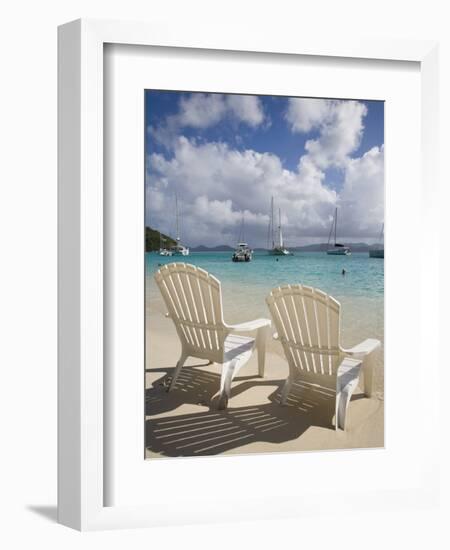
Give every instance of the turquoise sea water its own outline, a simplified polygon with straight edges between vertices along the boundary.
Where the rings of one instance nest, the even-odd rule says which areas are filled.
[[[166,258],[154,253],[146,253],[146,283],[147,309],[161,309],[161,297],[152,276],[161,264],[177,261],[184,261],[203,268],[221,280],[225,320],[231,323],[249,320],[255,317],[270,317],[264,299],[273,287],[285,284],[299,283],[319,288],[331,295],[342,304],[342,339],[345,346],[353,345],[368,337],[375,337],[383,341],[384,333],[384,260],[369,257],[367,253],[354,253],[350,256],[331,256],[323,252],[297,252],[294,256],[284,257],[271,256],[264,252],[256,252],[249,263],[232,263],[230,252],[217,252],[197,253],[193,252],[187,257],[178,256]],[[344,267],[346,271],[345,277],[341,274]]]

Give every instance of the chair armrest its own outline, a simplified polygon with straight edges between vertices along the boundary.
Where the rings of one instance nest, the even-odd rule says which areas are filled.
[[[357,345],[349,349],[342,349],[342,352],[352,357],[358,358],[362,358],[367,355],[371,353],[377,349],[381,346],[381,342],[379,340],[370,338],[365,340]]]
[[[234,331],[245,332],[256,330],[263,327],[271,327],[271,320],[262,318],[251,321],[233,325],[227,325],[227,328]]]

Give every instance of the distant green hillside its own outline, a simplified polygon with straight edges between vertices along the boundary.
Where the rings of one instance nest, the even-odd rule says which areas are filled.
[[[149,227],[146,227],[145,236],[145,246],[146,252],[156,251],[160,249],[160,246],[166,247],[170,247],[176,245],[176,241],[172,238],[153,229]],[[159,242],[161,238],[161,243]]]

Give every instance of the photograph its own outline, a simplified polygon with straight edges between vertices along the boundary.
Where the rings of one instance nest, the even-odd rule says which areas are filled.
[[[384,116],[384,101],[346,98],[295,97],[146,89],[144,94],[145,110],[145,305],[145,459],[377,448],[384,448]]]

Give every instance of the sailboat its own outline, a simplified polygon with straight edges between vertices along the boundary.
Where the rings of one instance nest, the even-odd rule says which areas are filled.
[[[242,220],[241,227],[238,240],[239,241],[235,250],[232,256],[232,262],[247,262],[251,261],[253,252],[248,245],[244,240],[244,214]]]
[[[328,240],[327,249],[327,254],[332,255],[351,255],[351,250],[348,246],[338,243],[336,239],[337,231],[337,207],[336,207],[332,225],[330,229],[330,232]],[[330,248],[330,243],[331,237],[333,230],[334,227],[334,243]]]
[[[163,246],[163,242],[164,242],[167,240],[162,237],[161,232],[159,233],[160,237],[160,244],[159,255],[162,256],[172,256],[172,252],[169,248],[168,250],[167,247]]]
[[[181,241],[179,225],[179,219],[178,198],[176,193],[175,197],[176,223],[176,245],[172,246],[171,249],[172,255],[176,255],[189,256],[189,248],[181,244]]]
[[[269,225],[269,238],[271,235],[271,239],[272,247],[268,251],[270,255],[287,256],[293,255],[284,245],[282,232],[281,221],[281,211],[279,208],[279,220],[276,232],[274,226],[274,201],[272,196],[271,201],[271,215]],[[276,242],[275,238],[276,235],[278,237]]]
[[[371,247],[369,249],[369,256],[373,258],[384,258],[384,223],[383,223],[379,238],[379,242]]]

